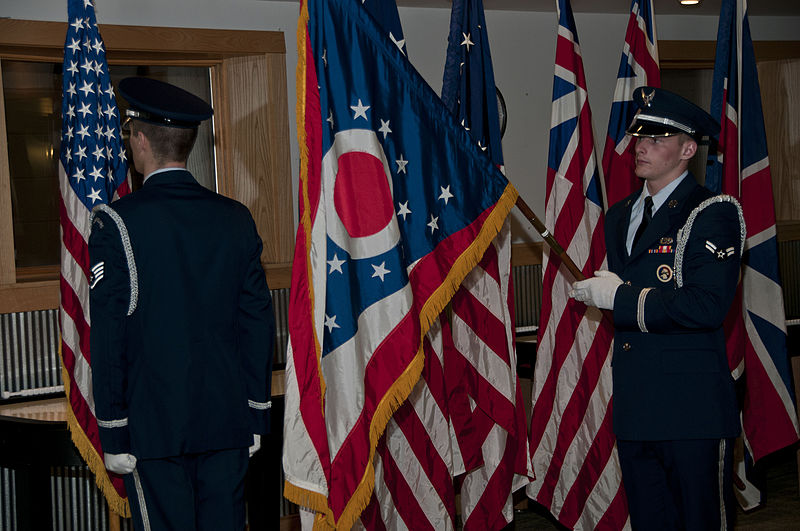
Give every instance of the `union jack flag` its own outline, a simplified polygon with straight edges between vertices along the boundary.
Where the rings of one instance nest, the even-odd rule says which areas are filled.
[[[621,529],[629,527],[627,505],[612,426],[612,380],[610,363],[613,350],[613,326],[601,311],[570,299],[568,293],[574,279],[557,255],[545,247],[543,259],[543,295],[537,356],[534,374],[530,444],[535,480],[527,487],[527,494],[545,507],[564,525],[572,529]],[[569,0],[558,0],[558,26],[547,181],[545,224],[587,278],[597,270],[606,269],[606,259],[600,177],[596,161],[589,104],[580,48]]]
[[[737,198],[742,207],[747,228],[747,236],[742,262],[743,268],[736,298],[725,322],[729,362],[734,378],[745,377],[745,390],[742,415],[744,447],[748,463],[794,443],[798,438],[798,426],[786,345],[786,326],[778,263],[775,215],[759,84],[745,1],[723,0],[720,16],[712,92],[711,113],[721,124],[717,153],[710,153],[705,185],[716,193],[725,193]],[[746,480],[745,463],[737,459],[736,474],[747,489],[737,488],[737,496],[743,508],[751,508],[760,504],[760,493]]]
[[[312,0],[301,4],[298,33],[298,131],[301,159],[298,227],[289,314],[290,350],[287,356],[284,464],[286,498],[317,513],[317,525],[352,527],[370,501],[375,481],[373,461],[380,439],[392,415],[406,399],[422,373],[425,357],[423,338],[468,272],[473,269],[500,229],[518,193],[486,157],[406,59],[403,53],[360,4],[346,0]]]
[[[68,7],[69,24],[64,48],[61,152],[59,164],[61,245],[60,308],[61,352],[65,390],[69,404],[68,419],[73,441],[94,474],[97,482],[112,508],[120,514],[128,515],[127,499],[121,477],[106,471],[94,411],[89,344],[90,325],[89,312],[89,270],[88,241],[90,230],[90,215],[92,207],[128,193],[126,153],[121,137],[119,113],[109,75],[103,42],[98,29],[92,0],[70,0]]]
[[[636,111],[636,106],[633,101],[633,92],[636,87],[643,86],[660,87],[660,74],[654,13],[652,0],[633,0],[622,53],[612,104],[602,162],[603,173],[608,207],[631,194],[642,186],[634,171],[634,143],[625,133]]]

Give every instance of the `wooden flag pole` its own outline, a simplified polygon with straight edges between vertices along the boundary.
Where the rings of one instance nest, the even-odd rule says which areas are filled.
[[[522,198],[519,195],[516,201],[516,205],[541,236],[547,244],[559,257],[576,280],[583,280],[586,278],[581,271],[559,243],[555,239],[546,227]]]

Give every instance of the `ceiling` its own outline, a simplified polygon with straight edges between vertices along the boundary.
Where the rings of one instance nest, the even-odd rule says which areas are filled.
[[[654,10],[656,14],[678,15],[683,14],[719,16],[721,0],[703,0],[700,6],[687,7],[681,6],[677,0],[654,0]],[[800,16],[800,0],[751,0],[748,4],[749,16]],[[556,0],[483,0],[485,10],[540,11],[555,11]],[[575,13],[624,13],[630,11],[630,0],[571,0],[571,5]],[[398,5],[410,7],[444,7],[448,8],[452,5],[450,0],[397,0]]]

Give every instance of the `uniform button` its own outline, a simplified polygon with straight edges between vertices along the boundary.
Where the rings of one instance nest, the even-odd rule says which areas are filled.
[[[622,346],[623,351],[628,351],[632,348],[630,344],[630,343],[625,342]]]
[[[625,281],[625,285],[630,286],[632,285],[631,281]]]

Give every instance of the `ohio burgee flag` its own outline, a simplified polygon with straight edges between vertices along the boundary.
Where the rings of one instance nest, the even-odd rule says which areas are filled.
[[[423,336],[499,231],[518,194],[406,59],[402,52],[359,3],[346,0],[313,0],[302,3],[298,28],[297,109],[300,150],[299,223],[293,267],[289,320],[290,337],[286,371],[286,404],[283,465],[286,476],[285,497],[317,513],[315,526],[350,528],[369,501],[374,483],[373,457],[379,439],[392,413],[403,403],[420,376],[424,363]]]

